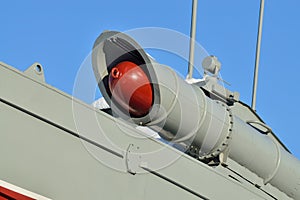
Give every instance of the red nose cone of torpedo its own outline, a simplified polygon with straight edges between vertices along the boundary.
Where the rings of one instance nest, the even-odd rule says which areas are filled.
[[[129,112],[131,116],[137,117],[141,117],[145,115],[149,112],[152,105],[153,100],[153,96],[152,87],[149,80],[147,75],[145,73],[139,66],[132,62],[127,61],[123,61],[112,68],[109,77],[109,87],[111,91],[113,100],[120,106],[124,109]]]

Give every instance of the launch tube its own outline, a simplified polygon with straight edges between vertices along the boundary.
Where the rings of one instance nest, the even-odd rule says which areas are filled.
[[[230,111],[230,108],[220,102],[219,103],[207,97],[201,89],[194,85],[189,85],[182,79],[170,68],[155,64],[154,69],[158,78],[158,82],[165,86],[159,91],[162,93],[161,98],[167,98],[161,100],[162,106],[166,102],[176,102],[174,108],[170,106],[163,106],[170,115],[164,117],[169,118],[165,123],[163,129],[177,134],[167,139],[176,143],[183,142],[199,150],[199,156],[208,158],[215,156],[228,149],[229,151],[229,157],[255,173],[263,179],[265,184],[269,183],[283,191],[289,196],[296,199],[300,199],[300,161],[284,149],[272,138],[259,132]],[[178,84],[179,93],[176,95],[175,80]],[[173,91],[166,94],[165,90],[169,87]],[[164,131],[160,131],[161,137],[168,138],[163,135]],[[148,126],[151,128],[153,123],[150,122]],[[176,124],[180,124],[180,127],[176,127]],[[192,139],[192,141],[187,140]]]
[[[161,137],[172,142],[184,145],[190,151],[196,152],[200,159],[208,159],[216,157],[221,154],[226,152],[229,157],[258,175],[263,179],[265,184],[269,183],[286,193],[289,196],[296,199],[300,199],[300,161],[281,147],[276,141],[267,135],[262,134],[237,116],[225,103],[214,100],[205,95],[204,91],[199,87],[195,85],[189,84],[175,73],[171,68],[162,65],[153,61],[135,41],[128,36],[122,33],[108,31],[101,34],[95,43],[93,50],[93,67],[101,92],[116,114],[126,120],[131,121],[139,125],[147,126],[152,129],[158,132]],[[151,109],[148,102],[142,110],[143,115],[134,115],[127,109],[130,103],[130,98],[120,98],[128,91],[115,91],[109,87],[109,77],[116,65],[125,61],[133,62],[137,66],[141,68],[135,71],[143,70],[144,74],[141,77],[146,75],[151,85],[151,92],[139,92],[139,96],[133,99],[141,99],[144,93],[145,99],[149,99],[148,93],[151,93]],[[125,80],[129,86],[134,79],[134,73],[130,73],[132,78]],[[117,83],[114,82],[114,88],[118,88]],[[120,99],[125,99],[124,102],[120,103]],[[139,88],[136,82],[132,84]],[[147,91],[150,91],[147,85]],[[127,87],[118,87],[122,89]],[[119,95],[118,98],[113,95]],[[120,84],[125,82],[119,81]],[[127,104],[128,106],[121,106]]]

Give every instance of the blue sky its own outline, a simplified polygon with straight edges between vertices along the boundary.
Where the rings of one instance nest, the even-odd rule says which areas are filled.
[[[1,1],[0,22],[1,26],[0,43],[0,60],[20,70],[24,70],[34,62],[40,62],[44,68],[47,83],[71,95],[77,71],[85,58],[90,52],[95,39],[103,30],[111,30],[126,31],[134,28],[151,27],[159,27],[171,29],[189,35],[191,7],[192,1],[164,1],[160,0],[142,1],[138,0],[116,1],[57,1],[42,1],[34,0],[20,1]],[[298,128],[300,108],[297,104],[299,96],[300,88],[298,83],[300,67],[298,56],[300,43],[300,23],[299,0],[273,1],[266,0],[263,32],[257,105],[257,112],[294,154],[300,159],[300,138]],[[259,5],[260,1],[220,0],[204,1],[199,0],[198,9],[197,40],[209,53],[217,56],[222,64],[221,77],[232,85],[227,87],[231,90],[240,92],[241,100],[248,104],[251,104],[251,95]],[[158,61],[173,67],[185,76],[187,70],[186,63],[171,58],[163,52],[151,51],[152,56]]]

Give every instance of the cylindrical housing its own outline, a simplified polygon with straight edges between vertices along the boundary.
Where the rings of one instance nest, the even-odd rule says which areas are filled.
[[[156,63],[152,63],[153,68],[156,78],[155,84],[159,90],[158,96],[159,100],[159,104],[154,104],[151,113],[151,122],[144,124],[155,130],[164,138],[175,143],[182,143],[188,147],[193,146],[200,154],[200,156],[206,156],[213,153],[217,154],[218,149],[222,147],[222,143],[226,142],[226,138],[229,134],[230,120],[229,112],[225,106],[209,99],[199,87],[188,84],[170,68]],[[218,112],[218,115],[213,114]]]
[[[300,161],[280,146],[281,145],[272,138],[257,131],[236,116],[234,118],[232,140],[230,146],[230,151],[229,155],[231,158],[255,173],[263,179],[265,184],[269,183],[286,193],[289,196],[295,199],[300,199]]]
[[[161,136],[176,143],[184,142],[184,143],[199,149],[199,156],[204,157],[215,156],[224,151],[229,142],[229,157],[255,173],[263,179],[265,184],[269,183],[278,188],[289,196],[296,199],[300,199],[300,161],[294,157],[280,146],[279,143],[270,137],[259,132],[236,116],[223,104],[208,98],[200,88],[194,85],[189,85],[174,72],[171,68],[154,63],[153,67],[156,74],[160,93],[160,106],[164,112],[158,112],[158,115],[152,118],[154,120],[145,125],[151,128],[157,129],[156,126],[159,127],[158,131]]]

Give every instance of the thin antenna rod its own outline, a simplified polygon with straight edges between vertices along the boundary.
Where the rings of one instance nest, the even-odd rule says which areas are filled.
[[[191,29],[190,32],[190,44],[189,57],[188,74],[187,79],[191,79],[193,75],[194,59],[195,40],[196,32],[197,8],[198,0],[193,0],[192,11]]]
[[[258,73],[260,57],[261,42],[262,32],[263,19],[264,9],[264,0],[261,0],[260,5],[260,12],[259,17],[258,32],[257,39],[256,52],[255,69],[254,73],[253,88],[252,101],[252,105],[251,107],[255,112],[256,108],[256,98],[258,78]]]

